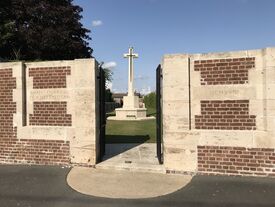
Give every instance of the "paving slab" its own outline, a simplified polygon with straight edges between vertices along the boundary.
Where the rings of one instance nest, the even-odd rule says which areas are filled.
[[[126,144],[106,144],[106,153],[104,157],[102,162],[96,165],[96,169],[119,170],[123,170],[135,172],[152,172],[165,174],[165,170],[164,166],[159,164],[156,154],[156,143],[141,143],[143,144],[133,143],[129,144],[125,143]]]
[[[191,181],[192,177],[188,175],[174,175],[162,174],[148,173],[125,171],[120,171],[97,169],[81,167],[74,167],[70,172],[67,177],[67,181],[70,186],[75,190],[81,193],[85,194],[99,197],[112,198],[135,199],[139,198],[149,198],[161,196],[172,193],[180,189],[186,185]]]

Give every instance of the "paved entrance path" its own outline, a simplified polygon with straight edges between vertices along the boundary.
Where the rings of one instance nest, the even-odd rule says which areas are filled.
[[[188,185],[174,193],[168,195],[155,198],[143,199],[111,199],[101,198],[80,194],[69,187],[66,182],[66,177],[70,169],[57,167],[29,166],[1,166],[0,167],[0,207],[28,206],[35,207],[88,207],[86,206],[96,207],[166,207],[170,206],[175,207],[222,207],[249,207],[275,207],[275,179],[245,178],[233,177],[195,176]]]
[[[136,198],[148,198],[160,196],[172,193],[180,189],[186,185],[191,181],[192,177],[187,175],[172,175],[151,173],[147,173],[116,170],[107,170],[87,168],[79,167],[74,167],[70,172],[67,177],[68,184],[74,189],[79,192],[86,194],[100,197],[115,198],[123,198],[127,199]]]
[[[105,155],[102,162],[96,165],[97,170],[98,169],[123,170],[126,170],[136,172],[146,172],[165,173],[165,169],[163,165],[160,165],[156,156],[156,143],[136,143],[129,144],[125,143],[123,144],[106,144]]]

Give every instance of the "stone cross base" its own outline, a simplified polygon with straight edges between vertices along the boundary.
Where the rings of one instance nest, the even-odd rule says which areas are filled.
[[[154,119],[154,117],[147,117],[146,115],[147,109],[144,107],[140,108],[139,103],[139,97],[137,96],[129,95],[123,97],[123,108],[119,108],[115,110],[116,112],[116,116],[114,116],[108,117],[108,120],[143,120]]]
[[[146,117],[146,113],[147,109],[145,108],[119,108],[117,109],[116,110],[116,116],[110,117],[108,117],[108,120],[140,120],[153,119],[150,117]]]
[[[137,96],[124,96],[123,99],[123,108],[139,108],[139,97]],[[146,114],[145,115],[146,117]]]
[[[108,120],[143,120],[154,119],[154,117],[147,117],[146,115],[147,109],[145,108],[139,108],[139,97],[137,96],[124,96],[123,99],[123,108],[119,108],[115,110],[116,112],[116,116],[114,116],[108,117]]]

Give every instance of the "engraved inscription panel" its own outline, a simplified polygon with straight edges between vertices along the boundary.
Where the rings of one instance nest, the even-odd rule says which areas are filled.
[[[193,87],[192,94],[193,99],[198,100],[206,99],[208,100],[227,99],[231,99],[231,100],[247,98],[250,99],[256,98],[256,92],[254,88],[252,87],[238,87],[238,88],[213,86],[205,86],[203,87]]]
[[[65,101],[69,99],[70,98],[70,94],[69,94],[68,90],[64,90],[60,89],[59,90],[53,89],[40,89],[42,90],[36,89],[38,90],[34,90],[30,91],[30,101],[58,101],[63,100]]]

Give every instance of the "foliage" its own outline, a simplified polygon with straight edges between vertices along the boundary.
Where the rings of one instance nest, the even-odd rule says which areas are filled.
[[[12,21],[11,16],[9,9],[11,8],[11,2],[6,0],[2,0],[4,1],[0,1],[0,52],[1,50],[1,46],[11,44],[11,41],[14,37],[15,27],[15,23],[16,22]],[[4,58],[3,56],[2,58],[0,54],[1,59],[5,59]],[[1,51],[0,53],[1,55]]]
[[[154,92],[152,92],[150,93],[145,96],[144,97],[144,101],[146,108],[154,108],[152,109],[156,108],[156,93]]]
[[[48,60],[65,59],[86,58],[91,57],[92,50],[88,45],[89,35],[88,37],[89,30],[83,27],[80,21],[82,17],[81,14],[82,8],[72,4],[72,0],[0,0],[0,55],[1,59],[34,60]]]
[[[105,68],[103,67],[104,63],[105,62],[101,62],[100,65],[100,67],[103,69],[104,73],[106,86],[105,84],[106,91],[105,92],[106,96],[105,101],[110,100],[112,102],[113,102],[112,95],[111,91],[108,89],[107,88],[107,82],[112,82],[113,78],[112,79],[113,73],[110,68]]]
[[[147,108],[147,116],[152,116],[156,117],[156,107],[152,108]]]
[[[104,71],[105,79],[107,83],[107,81],[111,82],[112,80],[113,73],[111,69],[109,68],[104,67],[104,62],[102,62],[101,61],[100,66]]]
[[[110,81],[112,81],[113,71],[112,73],[111,69],[107,68],[105,68],[103,69],[105,73],[105,77],[106,81],[112,82]]]
[[[105,102],[114,102],[112,95],[112,91],[111,93],[110,89],[105,89]]]

